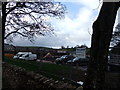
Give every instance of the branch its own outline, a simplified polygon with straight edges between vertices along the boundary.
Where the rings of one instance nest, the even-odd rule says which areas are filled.
[[[7,15],[11,12],[16,9],[17,5],[13,7],[14,8],[8,9],[10,10],[6,13]]]
[[[17,33],[17,31],[14,31],[9,33],[3,38],[5,39],[9,36],[14,33]]]
[[[25,2],[21,4],[22,3],[18,2],[15,4],[17,5],[11,8],[9,8],[9,11],[5,14],[8,14],[14,10],[18,7],[22,8],[25,7]]]
[[[7,15],[8,13],[9,15],[7,16],[6,27],[6,34],[4,38],[5,39],[12,34],[13,34],[12,38],[13,36],[14,38],[14,34],[12,33],[16,33],[15,35],[19,34],[25,37],[29,37],[27,38],[34,37],[36,35],[45,35],[45,31],[47,34],[48,30],[49,32],[54,30],[53,29],[49,23],[45,21],[42,17],[47,17],[45,16],[52,17],[62,17],[65,12],[63,11],[65,11],[64,6],[63,7],[61,3],[57,4],[53,2],[33,2],[35,3],[31,2],[25,3],[19,2],[15,3],[13,2],[9,2],[6,8]],[[28,18],[29,16],[29,20],[25,19],[24,21],[24,19],[26,16],[26,14]]]
[[[15,32],[23,36],[24,37],[28,37],[28,36],[23,34],[19,32]]]

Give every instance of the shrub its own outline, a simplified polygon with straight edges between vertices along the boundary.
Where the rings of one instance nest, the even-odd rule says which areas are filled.
[[[13,58],[14,54],[4,54],[4,56],[9,58]]]

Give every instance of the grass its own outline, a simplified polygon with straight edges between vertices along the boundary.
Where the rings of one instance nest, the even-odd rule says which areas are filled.
[[[82,80],[80,81],[84,81],[84,74],[85,72],[72,68],[74,67],[64,65],[60,65],[48,63],[38,62],[33,61],[17,60],[13,59],[9,59],[5,57],[4,61],[14,65],[16,65],[20,67],[27,69],[25,70],[33,71],[37,73],[39,73],[47,77],[52,78],[58,80],[62,80],[63,76],[67,82],[71,82],[72,80],[77,81]]]
[[[13,64],[24,68],[28,70],[37,71],[45,71],[51,73],[58,73],[60,71],[68,71],[72,69],[72,67],[65,66],[63,65],[59,65],[47,63],[39,62],[31,61],[17,60],[5,58],[5,61],[11,64]]]

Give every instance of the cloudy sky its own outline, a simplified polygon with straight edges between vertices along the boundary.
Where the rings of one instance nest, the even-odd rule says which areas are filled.
[[[14,40],[13,44],[18,46],[39,46],[56,47],[67,46],[72,47],[73,45],[73,47],[77,45],[82,45],[84,44],[90,47],[91,41],[92,28],[92,24],[96,19],[98,15],[100,8],[102,4],[99,3],[99,0],[77,0],[77,2],[62,2],[66,7],[67,8],[67,12],[64,19],[60,20],[56,19],[52,19],[51,22],[55,30],[54,31],[55,34],[54,35],[50,35],[43,37],[44,36],[40,36],[35,40],[34,44],[27,40],[18,38],[14,39]]]

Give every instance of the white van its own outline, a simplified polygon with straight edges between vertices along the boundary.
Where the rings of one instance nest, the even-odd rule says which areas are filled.
[[[32,54],[32,52],[19,52],[12,58],[15,59],[20,59],[18,58],[25,54]]]
[[[20,57],[19,58],[19,59],[26,60],[36,60],[37,59],[37,55],[35,54],[25,54]]]

